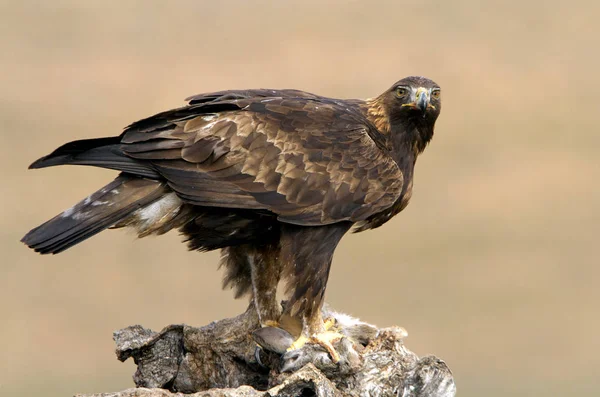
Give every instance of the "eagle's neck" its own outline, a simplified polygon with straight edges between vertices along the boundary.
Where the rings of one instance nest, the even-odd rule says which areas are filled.
[[[390,154],[400,166],[405,165],[408,158],[413,164],[420,152],[422,153],[433,136],[433,124],[430,120],[419,117],[395,117],[387,112],[380,98],[367,99],[361,109],[366,118],[372,123],[383,136]]]
[[[391,123],[389,138],[394,152],[405,153],[407,150],[413,154],[415,158],[422,153],[433,136],[433,126],[428,123],[419,117],[403,120],[392,120]]]
[[[389,117],[388,117],[387,113],[382,105],[380,98],[373,98],[365,100],[365,101],[360,108],[364,115],[377,129],[381,133],[387,136],[389,135],[391,129]]]

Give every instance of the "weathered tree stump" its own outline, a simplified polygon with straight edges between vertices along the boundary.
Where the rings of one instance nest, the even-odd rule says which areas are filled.
[[[341,356],[340,362],[333,363],[329,354],[316,345],[305,345],[302,354],[286,355],[287,362],[282,365],[281,348],[277,348],[278,339],[254,333],[258,321],[253,311],[249,310],[239,316],[214,322],[199,329],[185,325],[170,325],[157,333],[137,325],[114,332],[118,359],[124,361],[132,357],[138,366],[133,378],[137,387],[114,393],[105,393],[77,396],[82,397],[134,397],[214,396],[225,397],[260,396],[357,396],[450,397],[455,395],[456,389],[451,372],[443,361],[433,356],[419,358],[405,347],[403,341],[407,331],[399,327],[379,329],[371,325],[329,310],[326,314],[335,317],[339,327],[346,336],[334,346]],[[257,341],[267,349],[258,349]]]

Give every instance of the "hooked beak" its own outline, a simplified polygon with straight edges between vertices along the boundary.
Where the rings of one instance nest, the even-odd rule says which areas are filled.
[[[424,118],[429,107],[435,109],[435,107],[430,104],[430,95],[429,90],[420,86],[416,91],[413,98],[413,102],[406,104],[401,105],[407,107],[409,107],[421,111]]]
[[[415,101],[416,105],[423,114],[424,116],[428,107],[430,99],[429,98],[429,92],[425,89],[421,87],[417,89]]]

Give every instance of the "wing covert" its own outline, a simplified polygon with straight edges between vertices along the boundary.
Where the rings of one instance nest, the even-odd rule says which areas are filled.
[[[223,97],[222,92],[205,96],[208,101],[192,98],[193,105],[157,115],[154,120],[156,128],[152,128],[153,117],[131,125],[122,136],[122,149],[129,157],[152,162],[158,173],[165,177],[170,185],[184,200],[201,205],[257,209],[276,213],[280,221],[308,226],[327,224],[345,220],[360,221],[393,205],[402,192],[403,176],[397,165],[376,143],[372,136],[371,127],[357,109],[343,106],[338,102],[296,97],[264,97],[252,98],[242,95],[230,95],[226,100],[214,102],[217,97]]]

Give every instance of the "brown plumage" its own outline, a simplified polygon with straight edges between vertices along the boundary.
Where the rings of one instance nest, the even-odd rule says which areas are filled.
[[[191,97],[187,106],[167,111],[133,123],[120,136],[71,142],[33,163],[30,168],[67,164],[91,165],[122,171],[117,179],[70,209],[31,231],[23,238],[23,242],[40,253],[58,253],[109,227],[134,226],[141,237],[177,229],[185,235],[190,248],[202,251],[222,249],[226,285],[234,289],[237,297],[250,293],[262,325],[281,319],[275,292],[281,278],[287,281],[289,300],[284,309],[286,321],[296,318],[305,337],[324,331],[320,312],[333,253],[338,242],[350,228],[360,231],[381,226],[406,206],[411,195],[413,170],[416,159],[433,136],[434,124],[440,112],[440,90],[435,83],[423,77],[408,77],[398,82],[378,97],[364,101],[331,99],[295,90],[250,90],[224,91]]]

